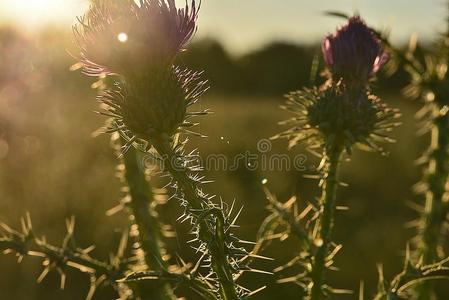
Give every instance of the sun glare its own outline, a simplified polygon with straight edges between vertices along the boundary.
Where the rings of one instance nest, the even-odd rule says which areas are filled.
[[[61,23],[59,22],[71,23],[77,15],[81,15],[88,5],[88,0],[2,0],[0,3],[0,16],[4,22],[5,21],[18,23],[33,27],[37,26],[46,25],[50,23]]]
[[[118,34],[117,38],[120,42],[124,43],[127,42],[128,38],[128,35],[126,33],[122,32]]]

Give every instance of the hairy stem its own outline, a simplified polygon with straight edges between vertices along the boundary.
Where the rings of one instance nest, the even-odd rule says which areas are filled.
[[[336,194],[338,183],[338,172],[342,150],[339,148],[328,152],[326,157],[324,182],[322,187],[321,204],[321,212],[319,222],[320,226],[319,235],[317,239],[317,243],[318,249],[314,257],[312,268],[311,276],[313,284],[310,294],[310,300],[320,300],[324,298],[323,290],[326,260],[329,253],[329,249],[332,241],[331,240],[334,218]]]
[[[125,178],[129,187],[129,194],[131,199],[130,204],[135,223],[138,227],[140,244],[144,253],[146,263],[152,270],[157,271],[165,270],[168,266],[164,258],[165,246],[161,238],[161,229],[156,213],[150,203],[154,197],[150,186],[145,177],[143,170],[139,167],[137,154],[135,148],[131,147],[124,155],[123,160],[125,167]],[[175,299],[171,287],[166,283],[158,293],[159,299],[164,300]]]
[[[234,300],[238,299],[236,288],[233,278],[231,269],[226,251],[225,238],[224,218],[222,212],[214,209],[209,210],[203,205],[204,199],[201,198],[196,182],[189,177],[187,168],[177,165],[176,163],[179,157],[175,152],[169,142],[162,138],[154,142],[154,146],[163,159],[165,169],[170,172],[174,179],[177,183],[190,207],[194,210],[201,211],[205,210],[208,215],[213,215],[215,220],[214,224],[210,224],[210,219],[206,216],[201,216],[197,219],[199,227],[199,238],[207,244],[209,253],[211,257],[211,265],[213,270],[216,274],[218,280],[219,286],[220,299],[227,300]]]
[[[428,189],[425,195],[425,206],[421,218],[419,233],[418,255],[422,258],[424,264],[430,264],[435,262],[439,259],[438,250],[442,242],[442,231],[448,210],[447,204],[445,204],[444,200],[449,173],[449,155],[448,151],[449,143],[449,116],[447,114],[435,118],[431,133],[431,144],[429,150],[429,159],[425,176]],[[418,300],[430,299],[433,292],[432,283],[427,282],[417,288]]]

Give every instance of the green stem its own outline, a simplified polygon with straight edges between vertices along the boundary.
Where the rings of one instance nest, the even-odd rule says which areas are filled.
[[[58,248],[58,247],[50,245],[42,241],[36,239],[32,239],[27,242],[26,240],[4,238],[0,238],[0,251],[12,250],[23,255],[28,255],[32,252],[37,253],[41,253],[50,258],[56,261],[65,262],[71,262],[75,264],[74,269],[82,266],[92,270],[99,275],[106,275],[108,279],[114,282],[124,276],[120,271],[116,270],[110,265],[104,262],[97,260],[82,252],[74,251],[67,249]]]
[[[150,186],[146,179],[143,171],[139,166],[137,152],[132,146],[123,156],[123,160],[125,167],[125,178],[129,187],[129,193],[131,198],[130,205],[135,223],[138,227],[139,239],[145,258],[146,263],[152,270],[157,271],[165,270],[168,266],[164,258],[165,245],[162,241],[161,234],[161,228],[157,217],[157,213],[151,205],[153,194]],[[159,299],[164,300],[175,299],[171,288],[168,284],[164,284],[161,291],[156,292],[157,296],[152,295],[151,299]]]
[[[174,285],[191,290],[203,299],[208,300],[217,300],[216,294],[211,290],[209,285],[199,277],[195,276],[191,276],[194,274],[181,273],[159,272],[140,272],[129,275],[124,279],[120,281],[129,284],[133,282],[151,282],[158,278],[165,281],[170,282]]]
[[[323,286],[325,282],[324,276],[326,267],[326,259],[329,253],[329,249],[332,241],[331,240],[334,218],[336,195],[338,184],[338,172],[342,150],[339,148],[335,148],[334,150],[330,151],[326,158],[324,183],[322,189],[321,203],[320,226],[319,235],[317,239],[319,241],[318,245],[318,249],[314,257],[312,268],[311,277],[313,284],[310,294],[310,300],[320,300],[324,298],[323,290]]]
[[[444,197],[446,193],[446,186],[449,174],[449,155],[448,151],[449,147],[449,116],[446,114],[436,118],[432,127],[429,160],[426,172],[426,181],[428,185],[428,190],[425,195],[425,206],[421,218],[419,233],[419,238],[418,255],[422,257],[424,265],[434,263],[439,259],[438,250],[442,243],[442,231],[448,210],[447,204],[444,203]],[[418,299],[422,300],[426,299],[430,299],[433,292],[433,287],[432,283],[428,282],[417,288]]]
[[[232,274],[233,274],[228,260],[228,256],[226,252],[224,220],[222,212],[217,212],[213,209],[208,211],[208,208],[203,206],[204,202],[200,195],[196,182],[190,179],[186,168],[177,166],[175,163],[179,157],[174,151],[170,143],[162,138],[157,140],[153,145],[163,159],[165,169],[170,172],[176,182],[184,194],[185,199],[193,210],[201,211],[205,210],[206,213],[215,215],[215,231],[211,230],[212,227],[206,216],[199,218],[199,237],[203,242],[207,243],[211,261],[212,269],[217,275],[219,286],[220,299],[227,300],[234,300],[238,299],[236,288]]]

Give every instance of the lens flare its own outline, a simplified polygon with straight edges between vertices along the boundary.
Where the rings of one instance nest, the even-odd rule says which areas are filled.
[[[120,33],[119,33],[117,37],[118,41],[122,42],[123,43],[127,42],[128,40],[128,35],[126,33],[122,32]]]

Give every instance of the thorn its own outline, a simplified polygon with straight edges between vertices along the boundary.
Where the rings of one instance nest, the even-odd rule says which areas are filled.
[[[43,271],[41,273],[37,279],[37,283],[41,283],[45,277],[46,277],[49,272],[49,267],[45,267]]]
[[[268,286],[264,286],[251,292],[246,295],[246,297],[250,297],[258,293],[266,288]]]
[[[66,276],[64,272],[62,270],[58,269],[58,271],[60,274],[60,289],[63,290],[65,289],[66,280]]]
[[[359,290],[359,300],[364,300],[364,281],[360,281]]]
[[[291,197],[288,201],[283,204],[283,207],[287,209],[288,209],[295,203],[297,199],[296,196],[292,196],[294,197]]]
[[[349,210],[349,207],[347,206],[336,206],[336,209],[341,211],[345,211]]]
[[[298,221],[304,219],[307,215],[313,208],[313,205],[312,204],[308,204],[308,205],[301,213],[297,218]]]
[[[250,254],[252,253],[248,254],[249,257],[261,259],[266,260],[273,261],[276,259],[268,257],[264,256],[257,255],[255,254]]]
[[[235,224],[243,209],[243,206],[241,206],[241,207],[231,223],[231,225],[234,225]]]

